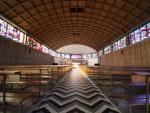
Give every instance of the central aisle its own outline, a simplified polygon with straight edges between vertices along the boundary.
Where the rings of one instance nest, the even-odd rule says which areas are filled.
[[[42,101],[35,106],[34,110],[32,110],[32,113],[120,113],[117,109],[105,96],[88,78],[84,75],[80,69],[81,68],[73,68],[71,72],[67,75],[56,85],[52,91],[50,91],[49,95],[45,97]]]

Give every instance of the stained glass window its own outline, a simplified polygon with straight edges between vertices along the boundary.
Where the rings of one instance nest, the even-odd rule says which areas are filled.
[[[134,35],[135,39],[135,43],[140,41],[141,40],[140,35],[140,29],[138,29],[134,31],[135,37]]]
[[[150,37],[150,21],[147,25],[147,32],[148,34],[147,33],[149,39]]]
[[[56,56],[57,53],[54,51],[50,49],[49,50],[49,54],[53,56]]]
[[[1,19],[0,20],[0,35],[5,36],[6,35],[7,27],[7,23]]]
[[[67,57],[68,58],[70,59],[70,54],[68,54]]]
[[[48,55],[49,51],[48,47],[47,47],[43,45],[42,46],[42,52],[47,53]]]
[[[111,46],[109,46],[104,49],[104,54],[107,54],[111,52]]]
[[[87,54],[83,54],[82,57],[83,59],[87,59],[87,57],[88,59]]]
[[[129,36],[131,44],[134,44],[135,42],[135,37],[134,32],[133,32],[129,34]]]
[[[126,47],[126,37],[123,37],[123,38],[114,43],[113,44],[113,50],[116,50],[121,49],[125,47]]]
[[[44,46],[43,46],[38,42],[32,38],[28,36],[26,36],[26,33],[24,33],[20,30],[9,24],[2,19],[0,19],[0,35],[4,36],[13,40],[17,42],[25,44],[37,50],[41,51],[45,53],[49,53],[50,55],[55,56],[56,54],[56,52],[52,50],[49,50],[48,47]],[[67,58],[70,58],[68,57],[70,56],[66,55]]]
[[[56,56],[57,53],[54,51],[50,49],[49,50],[49,55]]]
[[[132,32],[132,33],[129,34],[131,44],[133,44],[140,41],[140,32],[138,28],[137,30]]]
[[[92,58],[97,58],[97,53],[93,53],[92,56]]]
[[[65,58],[65,54],[61,53],[61,58]]]
[[[14,40],[14,41],[19,42],[20,40],[20,30],[16,29],[16,28],[9,24],[8,23],[7,33],[6,37],[7,37]]]
[[[82,57],[82,55],[80,54],[71,54],[71,58],[74,59],[81,59]]]
[[[67,58],[67,54],[64,54],[64,58]]]
[[[150,23],[149,23],[145,25],[144,25],[131,33],[129,35],[130,40],[131,44],[133,44],[140,41],[145,39],[146,38],[150,37]]]
[[[114,42],[113,45],[113,50],[118,50],[118,42]]]
[[[12,37],[14,41],[19,42],[20,40],[20,31],[19,30],[14,28],[12,34],[13,37]]]
[[[13,35],[14,29],[14,27],[9,24],[8,25],[6,37],[11,38],[9,39],[13,39],[14,33]]]
[[[131,43],[132,44],[133,44],[140,41],[141,40],[140,35],[140,29],[138,29],[129,34],[130,39]]]
[[[24,44],[25,34],[22,32],[20,32],[20,35],[19,42]]]
[[[34,48],[42,52],[42,48],[43,49],[41,44],[37,42],[36,41],[37,45],[36,43],[36,48]],[[47,49],[48,49],[48,48],[47,47]],[[48,53],[48,52],[47,51],[47,53]]]
[[[77,56],[78,59],[81,59],[82,57],[81,53],[80,55],[79,53]]]
[[[8,38],[9,38],[15,41],[20,43],[24,43],[25,34],[18,29],[9,24],[7,24],[4,20],[0,19],[0,35],[5,36]]]
[[[99,56],[102,56],[103,54],[103,50],[100,50],[99,52]]]
[[[49,50],[49,55],[53,54],[52,53],[52,50],[50,48]]]
[[[70,54],[65,54],[65,58],[70,58]]]
[[[61,58],[60,53],[56,53],[56,57],[60,58],[60,56]]]
[[[123,37],[123,38],[119,40],[118,45],[119,45],[119,49],[126,47],[126,42],[127,38],[125,37]]]
[[[71,54],[71,59],[73,59],[77,57],[73,54]]]
[[[75,59],[76,57],[75,53],[74,55],[73,53],[71,56],[72,59]]]
[[[91,54],[87,54],[87,58],[90,59],[92,58]]]
[[[148,35],[146,25],[145,25],[141,27],[140,30],[141,40],[145,40],[143,39],[147,38],[147,33]]]
[[[31,37],[27,36],[27,40],[26,44],[33,48],[36,48],[37,46],[37,42],[33,39]]]

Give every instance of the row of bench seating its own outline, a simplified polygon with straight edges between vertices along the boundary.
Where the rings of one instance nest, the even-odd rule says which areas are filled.
[[[23,112],[22,111],[23,106],[24,102],[30,99],[34,103],[36,102],[47,92],[52,89],[55,84],[71,69],[71,66],[63,65],[26,65],[22,66],[2,66],[1,65],[0,70],[5,71],[19,71],[19,74],[15,75],[7,75],[6,84],[6,102],[10,104],[15,103],[16,106],[16,103],[19,107],[19,113]],[[2,106],[3,102],[3,76],[0,76],[0,103]]]
[[[145,107],[146,101],[146,87],[145,76],[136,76],[132,73],[137,72],[150,72],[150,68],[139,68],[125,67],[101,66],[86,66],[82,65],[81,67],[88,76],[94,81],[96,85],[102,89],[107,95],[109,98],[118,99],[124,99],[129,103],[130,107],[133,106],[135,107],[135,105],[139,106],[140,105],[144,105]],[[109,91],[107,90],[105,89],[109,89]]]

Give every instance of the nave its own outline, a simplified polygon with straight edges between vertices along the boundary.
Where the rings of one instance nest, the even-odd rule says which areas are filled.
[[[0,0],[0,113],[117,113],[150,113],[150,0]]]

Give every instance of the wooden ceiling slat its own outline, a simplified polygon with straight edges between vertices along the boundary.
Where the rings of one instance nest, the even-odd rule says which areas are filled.
[[[56,50],[57,49],[67,44],[71,44],[75,43],[84,44],[92,47],[97,50],[107,44],[111,42],[121,35],[122,35],[138,25],[143,22],[150,19],[150,0],[5,0],[0,2],[1,7],[0,10],[1,14],[12,21],[17,24],[38,39],[49,46]],[[81,13],[70,13],[70,8],[77,8],[75,7],[82,8],[85,10]]]

